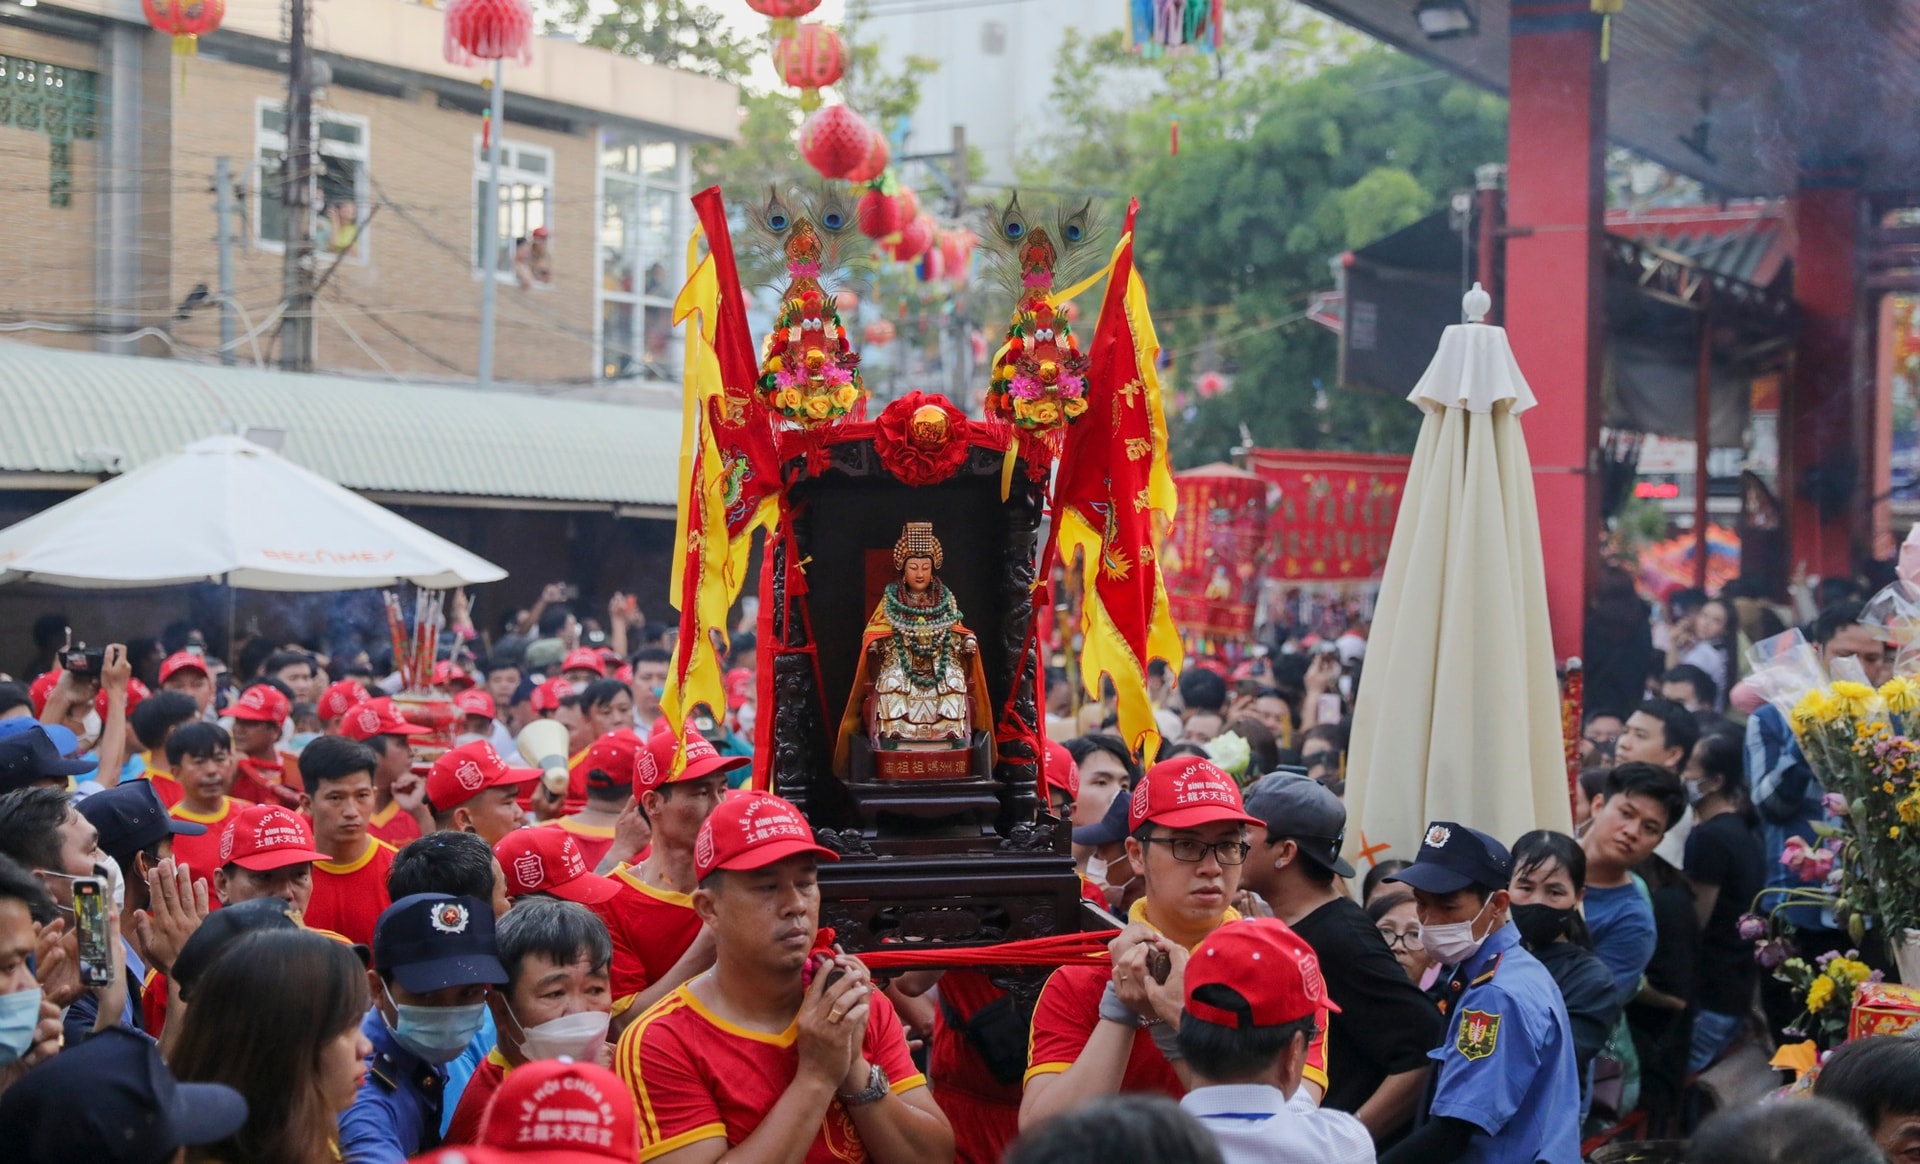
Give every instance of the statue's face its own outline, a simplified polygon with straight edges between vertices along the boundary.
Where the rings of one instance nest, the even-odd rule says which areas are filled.
[[[916,557],[907,559],[903,571],[902,578],[909,592],[917,594],[924,592],[929,588],[934,576],[933,564],[930,558]]]

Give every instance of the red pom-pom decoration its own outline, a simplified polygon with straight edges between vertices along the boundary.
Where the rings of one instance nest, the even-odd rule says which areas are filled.
[[[941,395],[914,391],[890,403],[876,419],[874,445],[883,466],[904,484],[917,487],[935,484],[952,476],[966,460],[969,446],[969,425],[964,414]]]
[[[830,179],[842,178],[865,159],[870,145],[870,128],[854,111],[843,105],[827,106],[811,115],[801,127],[799,141],[800,151],[805,160],[824,177]]]
[[[838,34],[832,28],[818,24],[807,24],[799,27],[794,34],[783,38],[776,43],[771,56],[786,85],[803,89],[819,89],[834,84],[842,77],[847,61],[847,51]]]
[[[892,342],[897,336],[895,325],[889,320],[883,318],[867,324],[863,330],[862,337],[866,344],[876,347],[882,347]]]
[[[533,13],[528,0],[451,0],[445,10],[445,39],[442,52],[449,63],[465,67],[479,60],[514,59],[524,66],[532,63]]]
[[[176,55],[194,55],[197,51],[197,38],[218,29],[224,17],[225,0],[142,0],[143,13],[152,28],[172,37]]]
[[[898,241],[893,245],[892,256],[896,262],[911,262],[917,260],[929,250],[934,240],[934,225],[931,216],[922,214],[916,217],[901,229]]]
[[[867,183],[879,178],[890,161],[890,147],[884,135],[877,129],[870,129],[871,139],[867,156],[844,176],[848,181],[856,183]]]
[[[874,188],[868,190],[859,200],[856,210],[859,231],[865,236],[876,241],[896,234],[911,218],[902,213],[902,206],[898,197]]]
[[[795,20],[810,14],[821,5],[822,0],[746,0],[747,7],[759,14],[778,20]]]

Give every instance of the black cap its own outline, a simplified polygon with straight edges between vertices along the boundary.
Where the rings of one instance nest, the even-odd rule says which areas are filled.
[[[123,1029],[108,1029],[71,1046],[24,1074],[0,1096],[0,1141],[10,1145],[7,1158],[19,1164],[65,1164],[82,1159],[90,1164],[165,1164],[184,1146],[214,1143],[234,1134],[247,1120],[247,1103],[238,1091],[223,1084],[177,1083],[150,1039]]]
[[[43,726],[35,726],[0,739],[0,794],[27,787],[40,780],[65,778],[94,771],[98,763],[93,760],[73,760],[64,758]]]
[[[474,898],[437,893],[411,895],[392,904],[379,917],[374,934],[373,949],[374,966],[411,993],[424,994],[451,986],[476,984],[505,985],[509,979],[498,957],[491,906]]]
[[[168,976],[183,999],[189,1000],[194,983],[228,946],[250,932],[272,929],[298,929],[298,924],[287,914],[291,904],[278,896],[252,899],[215,910],[204,919],[180,948]]]
[[[1086,845],[1108,844],[1124,840],[1131,832],[1129,821],[1129,796],[1124,791],[1113,799],[1103,817],[1095,823],[1074,828],[1071,839],[1074,843]]]
[[[1433,894],[1449,894],[1474,886],[1491,889],[1505,889],[1511,878],[1511,857],[1506,847],[1489,835],[1454,822],[1436,821],[1429,825],[1414,863],[1385,878],[1388,882],[1398,882]]]
[[[1343,878],[1355,877],[1354,867],[1340,857],[1347,815],[1342,801],[1321,783],[1300,774],[1274,773],[1262,777],[1245,791],[1244,802],[1245,811],[1267,823],[1269,839],[1294,839],[1302,854]]]
[[[173,835],[204,835],[208,830],[204,825],[171,817],[149,780],[130,780],[87,797],[75,806],[98,830],[100,848],[117,859],[148,848]]]

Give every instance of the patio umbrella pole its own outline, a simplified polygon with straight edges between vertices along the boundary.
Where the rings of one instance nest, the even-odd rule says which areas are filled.
[[[222,575],[222,581],[227,593],[226,653],[230,670],[237,675],[239,671],[239,664],[236,641],[236,623],[237,589],[232,583],[230,574]]]
[[[1695,471],[1693,521],[1693,587],[1704,591],[1707,585],[1708,569],[1708,501],[1711,411],[1710,388],[1712,344],[1710,300],[1705,300],[1699,318],[1698,352],[1695,391]]]

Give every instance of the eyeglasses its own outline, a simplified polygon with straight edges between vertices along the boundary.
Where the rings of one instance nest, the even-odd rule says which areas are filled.
[[[1398,932],[1383,927],[1378,930],[1382,938],[1390,949],[1396,947],[1409,950],[1413,949],[1419,943],[1421,936],[1421,930],[1417,926],[1403,932]]]
[[[1200,863],[1210,851],[1221,866],[1236,866],[1244,863],[1252,847],[1249,843],[1241,841],[1224,841],[1210,844],[1194,838],[1179,838],[1159,836],[1150,836],[1142,839],[1148,843],[1160,843],[1166,845],[1175,859],[1184,863]]]

